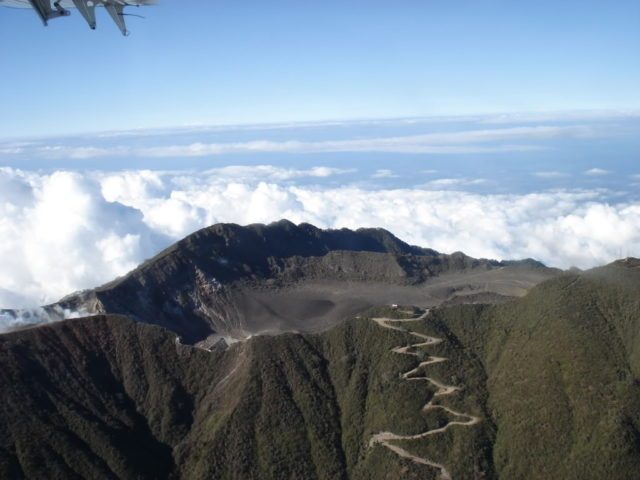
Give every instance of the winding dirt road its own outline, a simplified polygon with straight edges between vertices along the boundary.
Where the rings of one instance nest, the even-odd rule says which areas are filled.
[[[442,433],[454,425],[467,426],[472,426],[480,422],[480,418],[469,414],[458,412],[442,405],[437,405],[432,402],[439,397],[451,395],[462,389],[458,386],[446,385],[432,378],[425,376],[415,376],[419,371],[426,366],[443,362],[447,360],[445,357],[429,356],[427,360],[421,362],[417,367],[402,374],[402,378],[408,381],[427,381],[436,387],[436,391],[430,401],[422,408],[424,412],[437,409],[444,410],[456,419],[450,421],[443,427],[426,431],[415,435],[400,435],[390,432],[380,432],[373,435],[369,443],[370,447],[380,444],[402,457],[417,463],[440,469],[440,480],[451,480],[451,476],[445,466],[434,461],[414,455],[391,442],[399,440],[415,440]],[[422,321],[426,318],[428,310],[422,315],[416,318],[406,319],[374,318],[373,321],[384,328],[405,332],[423,341],[405,346],[394,347],[391,351],[395,353],[420,357],[418,353],[412,352],[415,348],[439,345],[444,340],[399,327],[393,324]]]

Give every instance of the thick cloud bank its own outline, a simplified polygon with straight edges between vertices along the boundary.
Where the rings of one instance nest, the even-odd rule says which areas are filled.
[[[102,195],[100,183],[89,176],[66,172],[57,172],[46,176],[6,169],[0,169],[0,294],[0,307],[26,307],[48,302],[77,289],[100,284],[135,267],[139,260],[164,245],[166,239],[147,226],[140,211],[121,204],[106,201]]]
[[[39,307],[17,310],[0,310],[0,332],[7,331],[13,329],[32,325],[60,321],[66,319],[86,317],[92,314],[83,309],[75,310],[64,309],[56,304],[55,306]]]
[[[204,226],[219,222],[254,223],[287,218],[295,222],[309,222],[321,227],[385,227],[407,242],[446,252],[460,250],[472,256],[503,259],[533,257],[551,265],[589,267],[629,255],[640,255],[640,203],[608,203],[602,191],[551,191],[522,195],[486,195],[441,189],[436,182],[424,188],[396,189],[372,189],[364,186],[325,182],[330,176],[339,179],[344,170],[325,168],[298,170],[265,166],[261,167],[229,167],[203,172],[161,172],[139,171],[111,173],[89,172],[84,174],[61,171],[45,174],[0,168],[0,308],[30,307],[55,300],[75,290],[93,287],[125,273],[172,242]],[[314,179],[324,179],[323,186],[314,186]]]

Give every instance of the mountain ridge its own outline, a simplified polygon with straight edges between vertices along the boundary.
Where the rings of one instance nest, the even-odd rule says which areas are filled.
[[[510,269],[531,269],[531,285],[558,272],[532,260],[503,262],[469,257],[462,253],[441,254],[433,250],[409,245],[384,229],[322,230],[308,224],[297,225],[283,220],[268,225],[254,224],[244,227],[234,224],[219,224],[200,230],[171,246],[123,277],[95,289],[67,297],[59,302],[60,308],[97,313],[127,314],[141,321],[166,326],[177,332],[189,343],[194,343],[214,334],[240,336],[261,331],[260,325],[251,325],[251,318],[258,316],[274,331],[303,331],[309,328],[294,317],[306,317],[310,305],[317,305],[317,312],[311,314],[322,318],[313,324],[312,330],[330,326],[357,311],[377,304],[392,303],[392,295],[367,293],[366,286],[409,292],[412,300],[421,298],[417,287],[425,286],[429,280],[448,273]],[[288,303],[298,305],[290,312],[276,312],[283,301],[277,298],[277,292],[289,292]],[[326,295],[317,295],[323,287],[316,284],[335,282]],[[336,291],[346,292],[355,288],[357,292],[336,297]],[[306,286],[316,294],[308,292],[300,292]],[[352,296],[359,299],[352,307]]]

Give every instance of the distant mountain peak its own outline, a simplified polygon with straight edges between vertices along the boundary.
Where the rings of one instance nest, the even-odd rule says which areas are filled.
[[[68,296],[59,302],[62,311],[80,311],[92,314],[124,314],[142,322],[160,325],[177,333],[188,343],[199,343],[214,334],[240,338],[260,332],[313,331],[322,330],[367,307],[402,302],[434,305],[453,298],[458,303],[473,298],[507,298],[525,293],[527,284],[500,280],[501,274],[511,272],[508,278],[531,278],[530,286],[555,273],[535,261],[509,262],[472,258],[459,251],[450,255],[408,244],[383,228],[321,229],[307,223],[296,224],[285,219],[269,224],[240,225],[231,223],[216,224],[193,233],[150,259],[128,274],[95,289]],[[435,281],[440,275],[451,275],[446,281]],[[488,279],[483,276],[493,271]]]
[[[621,259],[614,262],[613,263],[614,265],[626,267],[627,268],[640,269],[640,260],[639,258],[631,257],[626,257],[628,258]]]

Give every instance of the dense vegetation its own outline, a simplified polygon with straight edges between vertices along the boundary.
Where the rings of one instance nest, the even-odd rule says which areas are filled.
[[[369,319],[373,315],[404,314],[379,308],[318,335],[258,336],[219,353],[179,344],[173,332],[112,315],[69,321],[0,336],[0,390],[4,393],[0,420],[0,478],[172,478],[263,479],[436,479],[438,470],[404,460],[382,446],[368,447],[370,437],[382,430],[408,435],[445,425],[450,419],[445,412],[420,412],[434,391],[426,382],[407,382],[399,374],[416,366],[420,359],[391,352],[391,348],[415,342],[406,332],[384,329]],[[411,328],[446,340],[423,351],[448,358],[446,362],[425,367],[430,376],[464,389],[438,402],[483,418],[474,427],[453,427],[444,434],[401,443],[403,449],[446,465],[454,478],[561,479],[634,479],[640,469],[640,390],[640,271],[638,262],[628,261],[583,273],[567,273],[535,287],[526,297],[497,305],[455,305],[432,310],[424,321],[411,324]]]
[[[498,472],[506,478],[561,478],[566,479],[635,478],[640,470],[640,391],[638,387],[640,337],[640,272],[635,261],[621,262],[582,274],[567,274],[538,286],[525,298],[502,305],[482,307],[466,306],[435,311],[434,326],[453,343],[458,342],[474,353],[486,372],[490,411],[497,428],[494,458]]]

